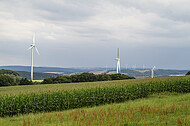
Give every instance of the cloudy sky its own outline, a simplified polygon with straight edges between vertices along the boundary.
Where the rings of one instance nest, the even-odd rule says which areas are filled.
[[[121,66],[125,67],[127,63],[129,68],[135,64],[141,68],[143,64],[147,67],[157,66],[157,68],[176,69],[190,69],[190,0],[0,0],[0,65],[30,65],[30,51],[26,49],[32,44],[32,38],[34,31],[36,34],[36,45],[40,53],[40,57],[35,53],[34,62],[35,66],[48,66],[71,67],[105,67],[106,65],[109,67],[114,67],[117,62],[113,60],[116,56],[116,49],[120,47],[121,59]]]

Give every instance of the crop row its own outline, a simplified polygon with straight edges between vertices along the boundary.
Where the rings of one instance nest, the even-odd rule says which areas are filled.
[[[151,82],[126,86],[120,86],[100,88],[82,89],[68,91],[64,91],[50,92],[38,94],[33,93],[29,94],[13,96],[1,96],[0,99],[0,117],[17,115],[20,114],[30,113],[43,112],[58,111],[72,109],[76,108],[96,106],[99,105],[113,103],[118,103],[123,102],[128,100],[132,100],[148,96],[149,95],[154,93],[165,92],[165,91],[174,92],[186,93],[190,92],[190,79],[177,79],[179,80],[175,80],[159,81]]]

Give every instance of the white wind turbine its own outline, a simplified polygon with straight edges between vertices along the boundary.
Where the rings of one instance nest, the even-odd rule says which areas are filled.
[[[119,53],[119,49],[118,47],[117,54],[117,58],[115,59],[117,62],[117,73],[121,72],[120,71],[120,62]]]
[[[137,65],[136,64],[132,66],[135,71],[137,66]]]
[[[28,50],[31,49],[31,80],[33,80],[33,49],[35,48],[36,51],[38,55],[40,55],[38,49],[36,48],[35,41],[35,33],[33,36],[33,42],[28,49]]]
[[[151,70],[151,78],[154,78],[154,73],[155,65]]]
[[[145,70],[144,72],[145,68],[145,65],[143,63],[143,77],[144,79],[144,74]]]

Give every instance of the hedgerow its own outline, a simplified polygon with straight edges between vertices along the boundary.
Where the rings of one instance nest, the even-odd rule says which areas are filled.
[[[92,73],[87,73],[85,72],[80,74],[74,75],[62,75],[60,76],[47,78],[42,81],[41,84],[49,84],[64,83],[71,83],[84,82],[88,82],[103,81],[117,80],[132,79],[136,79],[133,77],[131,77],[120,73],[116,74],[102,74],[96,75]]]
[[[24,94],[12,96],[1,96],[0,99],[0,117],[17,115],[20,114],[30,113],[43,112],[58,111],[71,109],[84,107],[88,107],[106,104],[123,102],[128,100],[132,100],[148,96],[149,95],[155,93],[166,92],[164,91],[173,92],[186,93],[190,92],[190,79],[176,79],[178,80],[157,81],[145,83],[131,85],[125,86],[119,86],[99,88],[83,89],[74,90],[66,91],[48,92],[39,94],[32,93],[30,94]]]

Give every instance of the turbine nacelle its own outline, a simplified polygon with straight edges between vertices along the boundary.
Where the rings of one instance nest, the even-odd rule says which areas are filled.
[[[35,44],[32,44],[29,46],[34,47],[35,47]]]
[[[151,69],[153,70],[157,67],[155,66]]]
[[[120,59],[119,58],[115,58],[115,60],[119,61]]]

